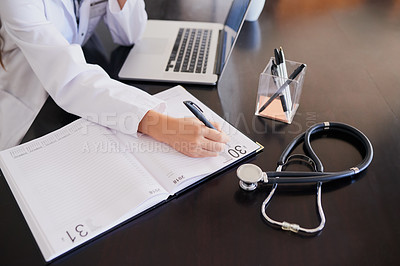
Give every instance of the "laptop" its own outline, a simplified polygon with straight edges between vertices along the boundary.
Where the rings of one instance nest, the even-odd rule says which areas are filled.
[[[200,84],[216,84],[226,65],[231,53],[243,23],[245,19],[250,0],[233,0],[224,24],[215,23],[182,21],[160,20],[148,20],[148,22],[142,39],[134,45],[127,57],[119,73],[119,78],[133,80]]]

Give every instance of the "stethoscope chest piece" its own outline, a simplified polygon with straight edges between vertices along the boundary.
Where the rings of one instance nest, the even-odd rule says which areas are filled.
[[[253,164],[242,164],[237,170],[237,177],[240,179],[239,184],[241,188],[247,191],[252,191],[256,189],[257,188],[257,184],[258,182],[263,180],[265,173],[257,166]]]

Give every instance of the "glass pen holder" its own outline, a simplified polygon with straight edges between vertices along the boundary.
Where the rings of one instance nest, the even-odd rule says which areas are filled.
[[[299,74],[292,80],[285,78],[281,75],[271,74],[277,72],[272,70],[273,62],[274,58],[272,57],[264,70],[260,75],[257,97],[255,115],[272,119],[286,123],[291,124],[299,105],[300,97],[307,66],[304,63],[305,66]],[[302,65],[302,63],[286,60],[285,60],[287,76],[290,76],[296,69]],[[277,95],[275,94],[283,87],[282,91]],[[273,100],[269,100],[272,96],[276,96]]]

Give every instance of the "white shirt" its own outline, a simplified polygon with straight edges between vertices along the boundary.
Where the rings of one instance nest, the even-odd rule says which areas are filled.
[[[4,40],[2,55],[6,70],[0,68],[0,150],[16,145],[20,142],[49,95],[60,107],[69,112],[125,133],[135,134],[139,123],[148,110],[153,109],[161,110],[164,106],[159,100],[140,90],[112,79],[99,66],[86,63],[81,47],[93,32],[99,20],[103,18],[109,28],[114,41],[122,45],[130,45],[139,39],[144,30],[147,19],[143,0],[128,0],[121,11],[117,0],[83,0],[79,10],[79,25],[76,19],[73,0],[0,0],[0,17],[3,23],[0,33]]]

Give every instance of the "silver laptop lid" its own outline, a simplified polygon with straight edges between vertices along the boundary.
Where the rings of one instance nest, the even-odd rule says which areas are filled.
[[[233,0],[232,4],[226,18],[223,31],[221,35],[220,45],[219,47],[220,51],[218,52],[219,58],[216,67],[216,72],[219,76],[223,71],[232,52],[233,48],[245,19],[249,5],[251,0]]]

